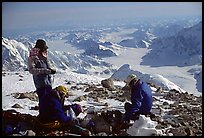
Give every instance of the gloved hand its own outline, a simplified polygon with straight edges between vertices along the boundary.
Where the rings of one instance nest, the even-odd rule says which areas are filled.
[[[51,74],[55,74],[56,72],[57,71],[53,69],[49,69],[51,70]]]

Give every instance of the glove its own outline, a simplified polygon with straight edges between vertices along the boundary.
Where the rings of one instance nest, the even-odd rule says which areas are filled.
[[[51,74],[55,74],[56,72],[56,70],[50,69],[51,70]]]

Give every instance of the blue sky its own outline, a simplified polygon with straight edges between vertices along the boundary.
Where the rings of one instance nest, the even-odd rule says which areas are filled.
[[[12,32],[23,30],[29,30],[42,29],[48,27],[59,27],[63,25],[70,24],[91,24],[115,21],[120,20],[127,20],[139,18],[158,17],[167,17],[190,16],[202,16],[202,2],[2,2],[2,26],[3,34],[7,32],[7,31]]]

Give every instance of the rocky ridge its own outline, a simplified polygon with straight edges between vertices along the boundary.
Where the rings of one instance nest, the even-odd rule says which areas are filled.
[[[168,91],[154,85],[155,84],[147,83],[154,89],[153,94],[153,103],[152,112],[155,116],[150,116],[151,120],[158,122],[156,129],[162,131],[151,135],[164,136],[202,136],[202,96],[198,97],[191,94],[185,93],[181,93],[175,90]],[[104,107],[99,111],[95,111],[93,110],[91,114],[89,112],[91,107],[82,107],[87,114],[83,119],[79,119],[82,126],[90,130],[92,136],[116,136],[121,135],[130,136],[126,132],[129,126],[124,129],[118,130],[115,132],[118,120],[122,117],[122,112],[118,110],[111,109],[109,103],[104,103],[100,105]],[[100,84],[95,85],[91,84],[69,83],[72,90],[84,90],[84,95],[78,97],[73,100],[73,102],[77,102],[79,103],[90,98],[95,102],[100,104],[102,99],[114,99],[122,102],[129,101],[130,98],[127,92],[127,87],[114,86],[114,81],[107,80],[111,84],[104,86],[104,81]],[[31,127],[24,128],[24,135],[42,135],[46,136],[59,135],[71,135],[68,130],[54,130],[46,132],[40,132],[36,130]],[[31,100],[38,102],[37,96],[35,92],[24,92],[22,93],[13,93],[10,95],[18,99],[28,98]],[[19,118],[24,118],[22,122],[26,122],[24,121],[27,120],[26,124],[33,123],[32,120],[27,118],[36,118],[28,114],[17,113]],[[89,116],[95,122],[94,131],[92,126],[92,129],[87,127],[86,117]],[[16,113],[15,108],[24,108],[16,102],[12,107]],[[38,106],[30,108],[30,110],[38,110]],[[7,111],[2,109],[3,112],[9,112],[9,110]],[[23,135],[22,133],[20,134],[11,134],[14,135]]]

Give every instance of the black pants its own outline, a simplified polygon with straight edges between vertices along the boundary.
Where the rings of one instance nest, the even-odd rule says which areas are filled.
[[[42,88],[37,88],[37,90],[36,90],[39,100],[39,113],[41,113],[41,112],[40,108],[42,103],[44,99],[45,97],[46,99],[46,95],[52,91],[52,87],[48,85],[49,86],[40,87]]]

